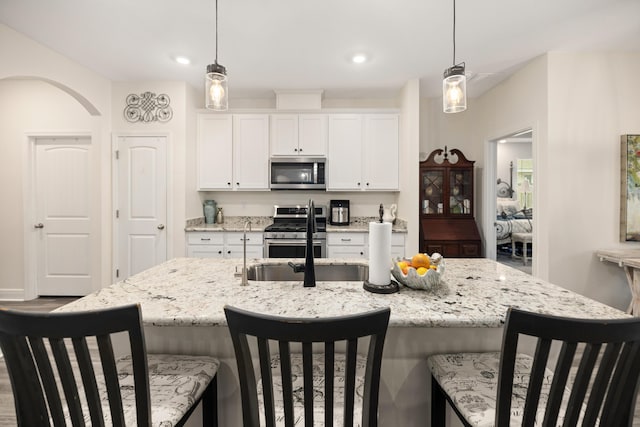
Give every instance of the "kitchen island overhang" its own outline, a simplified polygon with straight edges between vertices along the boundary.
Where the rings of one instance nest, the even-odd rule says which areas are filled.
[[[242,259],[175,258],[62,307],[58,311],[86,310],[137,302],[141,304],[147,346],[150,352],[185,352],[214,355],[222,361],[219,376],[220,423],[229,426],[241,425],[241,417],[235,358],[222,307],[227,304],[248,310],[280,316],[303,317],[335,316],[366,311],[382,307],[391,307],[391,314],[384,352],[380,401],[380,426],[423,426],[428,418],[430,379],[425,356],[441,352],[499,350],[501,343],[503,322],[509,305],[536,312],[575,317],[604,318],[623,318],[631,316],[621,311],[488,259],[448,259],[444,280],[449,290],[447,295],[437,296],[424,291],[405,288],[394,294],[373,294],[364,290],[361,282],[318,282],[315,288],[304,288],[302,282],[264,282],[250,281],[248,286],[240,286],[241,278],[234,275],[242,265]],[[361,260],[318,259],[317,264],[367,263]],[[288,262],[283,259],[253,259],[249,264],[259,263]]]

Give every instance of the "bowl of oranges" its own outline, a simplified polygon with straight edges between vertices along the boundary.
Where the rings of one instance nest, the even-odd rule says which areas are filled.
[[[405,258],[398,258],[393,261],[391,272],[394,278],[403,285],[413,289],[434,290],[442,284],[442,276],[444,273],[444,258],[438,253],[434,253],[430,256],[424,253],[419,253],[414,255],[411,259]]]

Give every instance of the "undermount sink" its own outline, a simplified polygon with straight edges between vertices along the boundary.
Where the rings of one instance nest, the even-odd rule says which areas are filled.
[[[368,266],[359,264],[338,264],[340,265],[315,264],[315,271],[316,281],[365,281],[368,277]],[[290,265],[284,263],[280,264],[271,264],[270,263],[253,265],[247,268],[247,279],[254,281],[303,281],[304,277],[304,272],[295,273]]]

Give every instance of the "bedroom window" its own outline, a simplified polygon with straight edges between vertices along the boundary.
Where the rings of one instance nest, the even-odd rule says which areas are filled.
[[[519,205],[523,208],[531,209],[533,206],[533,193],[534,189],[533,174],[533,159],[517,159],[517,167],[516,188],[517,200],[519,201]]]

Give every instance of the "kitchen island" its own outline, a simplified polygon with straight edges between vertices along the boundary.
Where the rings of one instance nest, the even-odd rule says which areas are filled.
[[[401,287],[400,292],[393,294],[373,294],[364,290],[361,282],[318,282],[315,288],[304,288],[301,282],[249,282],[249,286],[240,286],[241,278],[234,273],[241,271],[242,259],[215,259],[175,258],[64,306],[58,311],[70,311],[101,308],[137,302],[141,304],[148,351],[179,352],[214,355],[222,361],[219,376],[220,426],[239,426],[241,418],[235,359],[222,308],[227,304],[248,310],[280,316],[311,317],[345,315],[387,306],[392,309],[384,353],[380,402],[380,426],[423,426],[428,424],[430,382],[425,357],[436,352],[496,350],[500,348],[501,330],[507,308],[511,306],[535,312],[578,317],[601,318],[622,318],[630,316],[623,312],[488,259],[447,259],[444,277],[445,291],[435,295],[428,292]],[[316,264],[344,264],[346,260],[318,259]],[[249,263],[285,263],[289,260],[255,259]],[[366,265],[366,260],[347,261]]]

